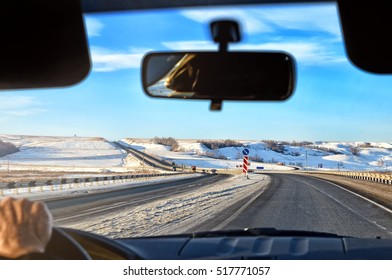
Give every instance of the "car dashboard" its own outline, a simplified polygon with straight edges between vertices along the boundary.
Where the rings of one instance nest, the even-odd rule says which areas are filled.
[[[119,239],[111,239],[93,234],[74,230],[66,230],[88,253],[92,259],[118,259],[171,260],[201,260],[205,259],[228,260],[337,260],[341,259],[352,260],[371,260],[392,259],[392,240],[375,238],[375,239],[366,238],[317,236],[235,236],[195,237],[191,235],[181,235]]]

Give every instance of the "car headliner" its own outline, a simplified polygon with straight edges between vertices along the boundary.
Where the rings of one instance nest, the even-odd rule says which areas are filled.
[[[87,13],[102,12],[114,11],[137,10],[148,9],[171,8],[206,6],[232,5],[259,4],[278,4],[301,3],[317,3],[336,2],[329,0],[325,1],[313,0],[184,0],[154,0],[150,1],[136,0],[130,0],[126,1],[122,0],[81,0],[83,11]]]

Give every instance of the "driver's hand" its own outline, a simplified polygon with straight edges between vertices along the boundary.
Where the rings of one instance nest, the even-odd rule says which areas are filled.
[[[26,199],[16,199],[9,197],[7,197],[0,200],[0,256],[8,258],[16,258],[33,252],[43,253],[52,233],[52,218],[51,214],[45,205],[40,202],[33,202]]]

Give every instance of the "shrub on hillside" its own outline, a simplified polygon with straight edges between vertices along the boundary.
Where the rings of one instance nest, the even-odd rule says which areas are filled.
[[[341,154],[343,153],[339,151],[332,148],[323,147],[315,145],[308,146],[309,149],[313,149],[322,151],[334,154]]]
[[[352,154],[356,156],[359,155],[360,149],[359,148],[354,146],[350,146],[350,149],[349,149]]]
[[[284,153],[285,151],[284,144],[281,142],[280,142],[273,140],[262,140],[262,141],[267,148],[278,153]]]
[[[205,152],[203,155],[207,157],[215,158],[218,159],[222,159],[227,160],[227,157],[226,157],[222,154],[218,152],[217,153],[211,152]]]
[[[292,151],[294,152],[290,152],[289,155],[297,157],[302,155],[301,154],[301,153],[297,151]]]
[[[18,152],[20,150],[15,145],[9,142],[3,142],[1,139],[0,141],[0,157],[6,156],[6,155]]]
[[[206,147],[213,150],[228,147],[241,147],[244,145],[234,140],[228,139],[223,141],[221,140],[199,140],[198,143],[202,144]]]
[[[360,144],[357,146],[363,148],[367,148],[376,147],[371,144],[372,143],[367,142],[365,142]]]
[[[293,141],[288,144],[291,146],[300,147],[304,147],[310,145],[314,144],[312,143],[314,142],[304,141],[296,142],[298,141]]]
[[[171,148],[171,151],[177,151],[179,149],[179,145],[177,141],[174,138],[170,137],[167,138],[163,137],[154,137],[151,141],[152,143],[159,144],[172,147]]]
[[[264,162],[264,159],[257,154],[254,156],[250,156],[249,159],[250,161],[257,162]]]

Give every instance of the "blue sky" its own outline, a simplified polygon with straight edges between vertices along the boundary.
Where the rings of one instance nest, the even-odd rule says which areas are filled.
[[[264,139],[287,140],[392,141],[392,96],[389,91],[392,77],[374,75],[363,72],[350,64],[345,56],[335,5],[308,6],[245,6],[241,9],[236,8],[169,10],[162,12],[144,12],[113,14],[94,14],[85,17],[93,66],[92,71],[87,79],[76,86],[60,89],[24,91],[0,91],[0,134],[56,135],[67,136],[100,136],[115,140],[125,137],[141,137],[146,138],[158,136],[199,139],[239,139],[260,140]],[[140,62],[144,53],[153,50],[216,50],[216,46],[211,42],[208,31],[208,22],[217,18],[234,18],[240,22],[244,35],[243,41],[231,48],[238,50],[282,50],[292,53],[297,60],[298,76],[296,92],[287,102],[277,103],[224,102],[222,112],[210,112],[208,101],[193,101],[153,99],[142,93],[140,77]]]

